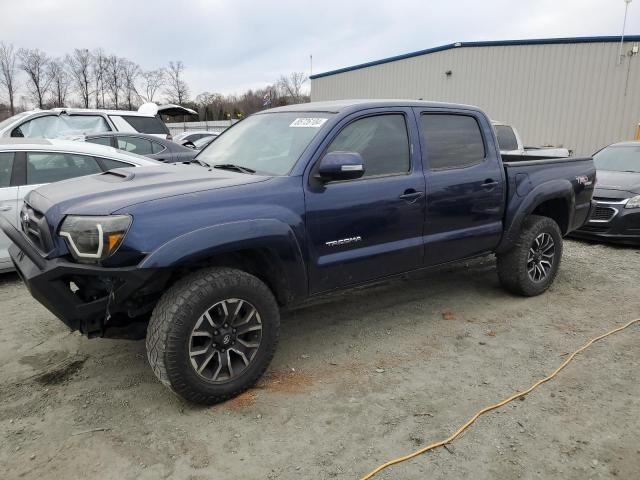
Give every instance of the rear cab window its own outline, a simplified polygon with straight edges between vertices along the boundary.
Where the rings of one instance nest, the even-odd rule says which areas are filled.
[[[486,156],[486,152],[480,127],[475,117],[470,115],[456,114],[425,113],[421,115],[420,120],[421,133],[425,143],[424,154],[427,167],[432,170],[438,170],[469,167],[483,162]]]
[[[495,125],[495,130],[500,150],[507,151],[518,150],[518,145],[516,137],[512,127],[507,125]]]

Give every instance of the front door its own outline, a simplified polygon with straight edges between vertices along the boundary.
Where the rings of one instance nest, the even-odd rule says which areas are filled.
[[[458,112],[416,109],[420,131],[428,193],[425,228],[425,264],[429,266],[465,258],[493,250],[499,243],[503,231],[502,223],[505,191],[504,172],[495,144],[491,126],[486,118],[475,111],[462,110]]]
[[[316,293],[371,280],[421,267],[423,262],[423,244],[422,239],[425,202],[425,181],[417,148],[412,145],[413,139],[418,139],[411,109],[377,109],[364,115],[358,114],[345,119],[330,136],[317,160],[330,151],[358,152],[363,160],[365,172],[363,177],[355,180],[321,183],[312,177],[318,161],[311,170],[305,193],[306,209],[306,225],[310,256],[309,276],[311,293]]]

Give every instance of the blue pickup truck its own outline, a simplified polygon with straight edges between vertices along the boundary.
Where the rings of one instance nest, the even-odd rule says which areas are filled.
[[[228,129],[190,164],[174,164],[151,168],[121,169],[41,187],[27,196],[19,230],[5,222],[1,225],[14,244],[9,250],[16,269],[33,296],[72,329],[91,337],[145,337],[149,362],[160,381],[187,400],[207,404],[223,401],[251,387],[267,369],[279,339],[279,310],[329,292],[477,256],[496,254],[499,281],[511,293],[528,296],[540,294],[553,282],[561,262],[563,236],[584,224],[590,212],[596,172],[591,158],[502,157],[490,120],[478,107],[402,100],[398,101],[343,101],[282,107],[255,114]]]

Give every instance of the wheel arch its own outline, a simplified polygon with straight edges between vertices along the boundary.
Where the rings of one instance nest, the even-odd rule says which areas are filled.
[[[571,182],[562,178],[544,183],[533,189],[522,199],[516,211],[507,217],[503,238],[497,249],[497,253],[501,253],[511,248],[517,240],[522,228],[525,219],[531,215],[538,215],[550,218],[557,223],[563,236],[568,233],[569,227],[572,223],[575,210],[575,194]]]
[[[186,234],[169,241],[147,256],[140,264],[140,268],[172,268],[175,272],[171,284],[185,275],[201,268],[215,266],[237,268],[255,276],[268,285],[276,297],[280,305],[290,304],[298,298],[303,298],[307,293],[307,272],[301,249],[296,237],[290,226],[276,220],[265,219],[230,223],[203,228]]]

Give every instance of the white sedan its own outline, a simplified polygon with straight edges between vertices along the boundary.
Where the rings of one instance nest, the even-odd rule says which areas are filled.
[[[138,155],[127,153],[110,147],[88,143],[71,141],[30,138],[8,138],[0,140],[0,215],[8,219],[12,224],[17,226],[19,213],[22,207],[24,197],[32,190],[45,184],[76,177],[98,173],[117,168],[162,165],[162,163]],[[0,272],[14,270],[7,251],[11,241],[0,230]]]

